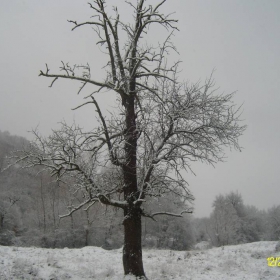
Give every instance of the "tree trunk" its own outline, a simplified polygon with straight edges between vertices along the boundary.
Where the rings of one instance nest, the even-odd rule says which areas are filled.
[[[40,187],[41,199],[43,214],[43,231],[45,235],[46,232],[46,214],[45,203],[43,189],[43,179],[41,175],[40,182]]]
[[[0,213],[0,231],[4,226],[4,215]]]
[[[89,244],[88,240],[89,238],[89,230],[87,227],[85,230],[85,246],[88,246]]]
[[[142,255],[142,243],[141,236],[142,232],[141,223],[141,215],[140,211],[141,211],[139,207],[133,207],[124,211],[125,218],[124,219],[124,236],[123,259],[123,263],[124,271],[125,275],[130,274],[140,277],[144,277],[141,279],[146,279],[143,266]]]
[[[131,274],[142,279],[146,279],[143,266],[142,255],[142,242],[141,237],[142,233],[141,218],[141,203],[135,203],[139,195],[137,184],[137,162],[136,158],[137,154],[137,131],[136,127],[135,100],[134,93],[125,99],[126,117],[125,151],[126,162],[123,168],[123,173],[125,185],[124,190],[124,197],[129,206],[124,209],[124,236],[123,259],[123,266],[125,275]],[[135,92],[135,81],[130,84],[130,92]]]

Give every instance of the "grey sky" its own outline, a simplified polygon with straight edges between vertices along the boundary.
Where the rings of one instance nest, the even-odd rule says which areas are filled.
[[[243,103],[243,117],[248,127],[240,142],[244,149],[241,153],[234,151],[227,153],[227,162],[217,164],[216,168],[199,164],[194,165],[195,176],[187,174],[191,189],[196,198],[196,216],[204,216],[210,214],[212,201],[216,195],[234,190],[241,193],[246,204],[254,205],[261,209],[267,208],[279,203],[280,191],[279,185],[280,173],[279,168],[280,150],[279,146],[280,128],[278,123],[280,116],[280,55],[280,0],[168,0],[164,7],[163,11],[176,12],[173,17],[179,19],[178,26],[180,30],[173,39],[180,53],[182,73],[180,77],[191,82],[204,81],[215,67],[214,79],[221,92],[229,93],[237,90],[235,101],[239,104]],[[83,96],[77,96],[78,84],[74,82],[57,81],[53,88],[47,88],[51,81],[38,76],[40,69],[45,69],[45,62],[53,72],[57,72],[61,60],[72,63],[90,63],[93,75],[97,79],[102,79],[102,56],[95,45],[96,39],[92,30],[86,27],[73,32],[67,19],[82,21],[90,19],[91,13],[86,1],[62,0],[51,0],[45,1],[29,0],[23,1],[16,0],[6,1],[2,0],[0,14],[0,75],[1,79],[0,96],[0,131],[8,130],[12,133],[30,138],[27,132],[38,125],[41,132],[46,135],[50,133],[52,128],[58,128],[58,122],[64,119],[70,123],[74,120],[86,128],[91,128],[95,121],[93,111],[90,107],[74,112],[70,110],[83,102]],[[131,13],[124,1],[111,1],[107,2],[120,5],[119,11],[124,17]],[[103,99],[103,104],[113,99],[114,95],[106,95]],[[85,92],[92,92],[90,86]],[[162,29],[157,33],[164,34]],[[151,0],[151,4],[159,1]],[[178,58],[170,56],[171,60]]]

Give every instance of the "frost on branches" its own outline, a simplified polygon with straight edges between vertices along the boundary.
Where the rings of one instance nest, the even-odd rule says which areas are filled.
[[[233,94],[217,94],[211,77],[203,84],[188,84],[179,82],[177,73],[179,61],[171,64],[166,59],[168,53],[177,52],[171,40],[173,33],[176,29],[176,20],[160,12],[160,8],[167,1],[161,1],[157,5],[145,4],[145,0],[133,1],[126,1],[133,12],[133,23],[126,23],[117,8],[113,6],[114,16],[108,14],[105,0],[96,0],[89,3],[93,16],[90,21],[80,23],[71,20],[74,30],[90,25],[95,32],[97,43],[107,55],[104,77],[103,81],[97,81],[92,73],[90,65],[73,65],[63,62],[59,73],[52,73],[46,64],[46,70],[40,72],[40,76],[52,79],[51,86],[59,79],[74,80],[81,83],[78,92],[82,92],[83,88],[90,85],[94,88],[93,93],[85,97],[86,101],[75,109],[79,109],[85,106],[93,106],[100,124],[89,131],[83,131],[79,126],[62,123],[61,128],[45,139],[37,130],[33,131],[35,138],[28,149],[15,152],[12,163],[19,162],[25,167],[42,166],[59,182],[68,185],[81,203],[69,206],[69,210],[64,216],[70,215],[80,209],[89,209],[95,202],[123,209],[124,215],[124,242],[123,257],[124,273],[145,278],[142,260],[141,229],[141,216],[156,219],[157,215],[181,216],[185,212],[191,212],[186,203],[186,209],[180,209],[178,213],[161,212],[149,213],[145,211],[145,202],[151,198],[163,196],[170,192],[189,202],[193,197],[187,187],[187,183],[182,174],[182,170],[191,170],[191,162],[198,161],[214,164],[223,159],[223,147],[233,147],[240,150],[238,139],[245,129],[240,123],[239,108],[233,105]],[[147,45],[145,39],[151,25],[165,28],[168,33],[166,40],[155,46]],[[97,100],[105,97],[108,90],[116,93],[118,110],[110,115],[103,113]]]

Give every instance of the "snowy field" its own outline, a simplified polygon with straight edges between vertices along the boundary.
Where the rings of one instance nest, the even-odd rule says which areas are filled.
[[[182,251],[158,250],[144,250],[144,264],[146,273],[149,280],[153,280],[174,279],[178,280],[197,279],[214,279],[212,280],[239,279],[253,280],[262,279],[273,280],[280,279],[280,267],[269,267],[267,264],[267,257],[280,257],[280,252],[275,250],[277,242],[264,241],[234,246],[228,246],[206,250]],[[124,279],[122,267],[122,249],[108,251],[95,247],[87,247],[80,249],[48,249],[34,248],[8,247],[0,246],[0,280],[15,279],[38,279],[56,280],[71,279],[75,280],[86,279],[96,279],[100,280],[107,279],[115,280]],[[125,279],[133,279],[126,277]]]

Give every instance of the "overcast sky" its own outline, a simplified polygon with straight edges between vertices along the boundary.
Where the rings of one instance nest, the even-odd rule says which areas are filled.
[[[189,82],[204,81],[215,68],[214,79],[221,92],[229,93],[237,90],[235,102],[243,105],[243,119],[248,128],[239,141],[244,151],[228,151],[226,163],[218,163],[215,167],[199,164],[194,165],[195,176],[190,174],[186,175],[195,198],[195,214],[200,217],[210,215],[215,196],[237,190],[243,197],[245,204],[254,205],[262,210],[280,203],[280,150],[279,146],[280,128],[279,122],[280,116],[280,0],[168,0],[162,10],[166,12],[175,12],[174,17],[179,20],[178,25],[180,32],[176,32],[174,40],[180,54],[182,73],[181,78]],[[29,131],[39,125],[39,130],[46,135],[50,134],[52,128],[58,128],[58,122],[65,120],[71,124],[74,120],[82,126],[89,129],[95,124],[93,110],[87,108],[73,112],[71,108],[75,107],[83,102],[83,96],[76,96],[80,84],[70,81],[57,81],[53,88],[49,88],[51,80],[38,76],[40,69],[44,70],[47,62],[51,71],[57,73],[61,60],[75,64],[90,62],[93,78],[102,79],[102,56],[95,45],[96,39],[95,35],[89,27],[81,28],[73,32],[67,19],[82,21],[88,20],[92,14],[86,1],[80,0],[11,0],[7,1],[1,0],[0,19],[0,130],[30,138]],[[123,0],[107,0],[108,4],[118,4],[121,17],[125,19],[132,12]],[[112,99],[112,94],[103,98],[104,106],[108,98]],[[159,29],[154,36],[163,34],[165,30]],[[178,58],[170,56],[171,61]],[[151,4],[159,1],[150,0]],[[85,92],[93,90],[89,87]]]

